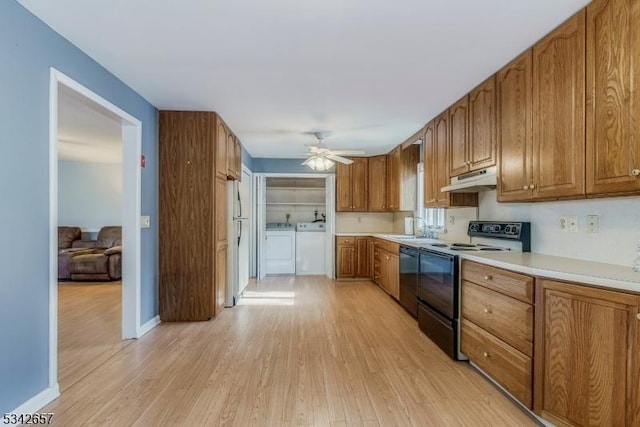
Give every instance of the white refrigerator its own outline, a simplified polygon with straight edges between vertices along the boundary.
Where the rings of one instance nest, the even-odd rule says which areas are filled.
[[[250,218],[251,178],[249,173],[243,170],[241,182],[227,181],[227,203],[228,233],[227,271],[226,306],[233,307],[238,303],[249,281],[250,231]]]

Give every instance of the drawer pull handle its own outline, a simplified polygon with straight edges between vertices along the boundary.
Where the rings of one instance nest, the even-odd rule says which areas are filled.
[[[491,280],[494,278],[490,275],[485,275],[484,278],[486,280]]]
[[[528,184],[527,186],[526,184],[524,187],[523,185],[523,190],[528,190],[529,188]]]
[[[490,353],[486,352],[483,352],[483,356],[486,358],[489,358],[491,356]]]
[[[633,169],[632,172],[632,176],[636,176],[636,177],[640,176],[640,169]]]
[[[491,314],[492,312],[493,311],[489,308],[484,308],[484,313]]]

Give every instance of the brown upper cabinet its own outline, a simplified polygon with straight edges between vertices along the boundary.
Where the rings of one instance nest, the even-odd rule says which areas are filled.
[[[640,3],[636,0],[595,0],[586,7],[586,35],[587,39],[586,76],[587,97],[586,102],[586,190],[588,194],[596,195],[610,193],[637,193],[640,189],[640,27]]]
[[[585,14],[583,10],[571,18],[540,41],[535,46],[497,73],[497,113],[499,144],[498,201],[526,201],[584,197],[585,128],[584,119],[584,88]]]
[[[364,157],[355,157],[352,164],[347,165],[340,163],[336,163],[336,211],[341,212],[367,212],[368,186],[368,158]]]
[[[497,105],[498,159],[498,171],[497,194],[498,201],[522,201],[531,199],[531,193],[529,189],[532,173],[532,65],[532,50],[529,49],[497,73],[496,81]]]
[[[222,178],[226,178],[228,173],[227,159],[228,147],[228,137],[229,133],[227,128],[223,121],[218,118],[217,122],[216,145],[216,175]]]
[[[442,187],[449,185],[450,181],[449,167],[450,127],[450,110],[447,110],[425,126],[423,139],[424,149],[424,207],[478,206],[478,198],[477,193],[448,193],[440,191]]]
[[[450,134],[448,151],[449,167],[449,176],[453,177],[464,173],[469,170],[468,152],[468,120],[469,96],[467,95],[449,108],[449,117],[450,125],[449,134]]]
[[[533,46],[533,173],[529,188],[534,199],[551,199],[584,196],[585,132],[585,12],[581,11]]]
[[[396,146],[387,156],[387,188],[386,192],[387,198],[387,211],[398,211],[400,207],[400,193],[399,188],[400,184],[401,162],[401,154],[402,150],[401,146]]]
[[[496,132],[495,77],[492,76],[450,108],[450,125],[449,172],[451,177],[496,165]]]
[[[468,170],[473,171],[497,165],[496,164],[496,149],[497,145],[496,124],[496,83],[494,75],[472,91],[469,95],[468,141]]]
[[[241,145],[237,137],[233,134],[229,132],[227,139],[227,175],[228,179],[235,180],[240,180],[242,172],[242,150]]]
[[[383,212],[387,210],[386,206],[387,194],[387,159],[386,155],[369,157],[368,164],[369,171],[368,172],[368,189],[368,212]]]

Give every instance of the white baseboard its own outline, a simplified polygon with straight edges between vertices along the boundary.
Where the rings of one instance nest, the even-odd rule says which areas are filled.
[[[56,383],[55,385],[44,390],[31,398],[10,412],[12,413],[20,415],[20,414],[33,413],[37,412],[45,406],[60,396],[59,385]],[[8,424],[11,425],[16,425],[14,424]]]
[[[159,316],[155,316],[155,317],[151,319],[144,324],[139,328],[138,337],[139,339],[143,336],[156,326],[161,323],[160,318]]]

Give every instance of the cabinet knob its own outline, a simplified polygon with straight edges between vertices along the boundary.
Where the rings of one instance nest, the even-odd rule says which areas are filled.
[[[484,278],[486,280],[491,280],[494,278],[490,275],[485,275]]]
[[[377,267],[375,268],[379,267],[379,264],[374,264],[374,267]]]
[[[640,320],[640,313],[637,313],[636,316],[637,319]]]
[[[638,177],[636,176],[640,176],[640,169],[633,169],[632,171],[632,175]]]
[[[490,353],[486,352],[483,352],[483,356],[486,358],[490,357],[491,356]]]
[[[484,308],[484,313],[488,314],[492,313],[491,309],[489,308]]]
[[[354,248],[350,249],[354,252],[355,252],[355,249]]]
[[[389,256],[386,256],[386,260],[389,260],[390,259]]]
[[[535,184],[531,184],[529,187],[529,189],[533,190],[535,188]]]
[[[528,184],[527,186],[526,184],[524,187],[523,185],[523,190],[528,190],[529,188]]]

